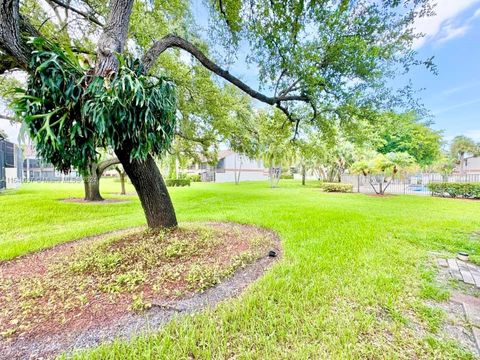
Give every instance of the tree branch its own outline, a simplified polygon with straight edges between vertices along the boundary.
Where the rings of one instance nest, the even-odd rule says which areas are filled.
[[[209,137],[194,137],[186,135],[183,133],[178,131],[174,133],[176,134],[175,135],[180,137],[188,141],[190,141],[202,144],[203,145],[208,144],[210,140],[211,141],[215,139],[214,138],[213,136]]]
[[[228,27],[231,28],[231,25],[227,15],[223,6],[222,0],[219,0],[219,9],[225,20]]]
[[[0,115],[0,119],[7,120],[14,122],[18,122],[18,120],[16,118],[1,114]]]
[[[57,5],[73,12],[94,23],[102,27],[105,25],[95,16],[95,15],[87,13],[59,0],[49,0],[49,2],[51,2]]]
[[[144,65],[147,71],[151,68],[159,56],[165,51],[170,48],[179,48],[188,52],[192,55],[206,68],[229,82],[239,88],[252,97],[262,102],[272,105],[276,105],[285,113],[285,108],[282,109],[281,102],[290,101],[301,101],[307,103],[311,102],[307,95],[287,95],[271,97],[265,95],[253,89],[239,79],[220,67],[212,61],[200,50],[194,45],[188,41],[178,36],[170,34],[157,41],[155,41],[153,45],[147,52],[143,58]]]
[[[109,167],[120,163],[119,159],[116,157],[109,159],[100,162],[97,166],[97,173],[100,177],[102,175],[105,170]]]

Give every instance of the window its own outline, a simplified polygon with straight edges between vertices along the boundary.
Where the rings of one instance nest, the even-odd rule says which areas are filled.
[[[11,168],[15,167],[15,146],[14,144],[9,142],[5,142],[5,167],[7,168]]]
[[[217,172],[225,172],[225,158],[223,158],[219,160],[216,167]]]

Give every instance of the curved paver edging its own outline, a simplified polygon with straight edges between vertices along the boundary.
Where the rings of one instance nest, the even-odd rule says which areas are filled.
[[[117,319],[109,325],[60,335],[55,335],[33,340],[20,338],[12,340],[5,340],[0,338],[0,359],[26,359],[49,358],[64,352],[70,353],[77,350],[90,348],[119,339],[127,340],[139,335],[157,331],[175,316],[181,316],[198,312],[213,307],[224,300],[238,296],[247,286],[262,276],[279,257],[271,257],[267,255],[238,270],[231,276],[219,284],[200,293],[196,293],[188,297],[167,303],[152,303],[152,308],[142,314],[129,313]],[[276,241],[276,254],[281,255],[279,238],[274,232],[269,230]],[[86,238],[88,242],[103,235]],[[64,246],[72,245],[63,243]]]

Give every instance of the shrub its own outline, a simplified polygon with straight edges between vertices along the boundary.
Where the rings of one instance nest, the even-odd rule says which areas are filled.
[[[186,178],[192,182],[201,182],[201,175],[199,174],[188,174]]]
[[[353,191],[353,186],[352,184],[340,183],[325,183],[325,182],[321,184],[321,189],[326,192],[336,192],[349,193]]]
[[[282,175],[281,174],[280,179],[284,179],[293,180],[294,178],[294,176],[292,175],[284,174],[286,175]]]
[[[177,187],[190,186],[190,179],[167,179],[166,182],[166,186],[173,187]]]
[[[459,197],[476,199],[480,199],[480,183],[458,182],[441,182],[439,183],[429,183],[428,187],[434,196],[439,196],[443,197],[448,196],[454,198]]]

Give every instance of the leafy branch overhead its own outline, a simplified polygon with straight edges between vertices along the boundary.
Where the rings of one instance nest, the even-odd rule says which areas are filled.
[[[161,154],[169,147],[174,135],[176,119],[175,115],[176,105],[174,85],[166,79],[145,76],[139,61],[117,56],[120,63],[118,71],[107,78],[88,74],[80,65],[76,57],[53,45],[47,43],[42,39],[37,38],[31,43],[35,48],[29,65],[32,74],[29,78],[26,91],[19,89],[19,93],[14,102],[14,108],[18,115],[23,118],[41,156],[49,160],[62,171],[69,171],[73,166],[85,171],[90,163],[98,161],[97,147],[121,148],[125,144],[129,144],[132,158],[145,159],[148,154]]]
[[[428,1],[405,2],[405,10],[399,11],[400,2],[373,2],[365,1],[332,3],[327,1],[295,2],[290,3],[278,0],[267,3],[261,1],[247,2],[238,1],[212,2],[213,15],[223,22],[228,32],[222,31],[222,26],[217,26],[223,39],[235,43],[242,37],[250,44],[249,62],[255,62],[259,69],[262,86],[269,91],[261,92],[252,88],[208,57],[202,47],[187,38],[196,38],[189,29],[182,35],[168,34],[158,39],[149,47],[142,36],[133,32],[133,36],[143,48],[143,61],[147,70],[151,69],[161,54],[170,48],[178,48],[190,53],[203,65],[214,73],[235,85],[257,100],[278,107],[292,122],[310,118],[319,121],[340,118],[354,121],[358,116],[375,115],[371,112],[366,114],[365,109],[384,109],[399,105],[416,106],[411,89],[394,94],[386,85],[386,78],[394,76],[399,66],[408,69],[412,66],[422,64],[435,71],[431,58],[420,62],[409,49],[412,42],[418,35],[412,32],[411,23],[417,17],[427,15],[432,11]],[[79,10],[71,4],[56,0],[55,5],[74,12],[86,21],[102,26],[101,12],[94,9],[90,3],[79,2],[86,11]],[[139,8],[146,16],[150,16],[148,9]]]

